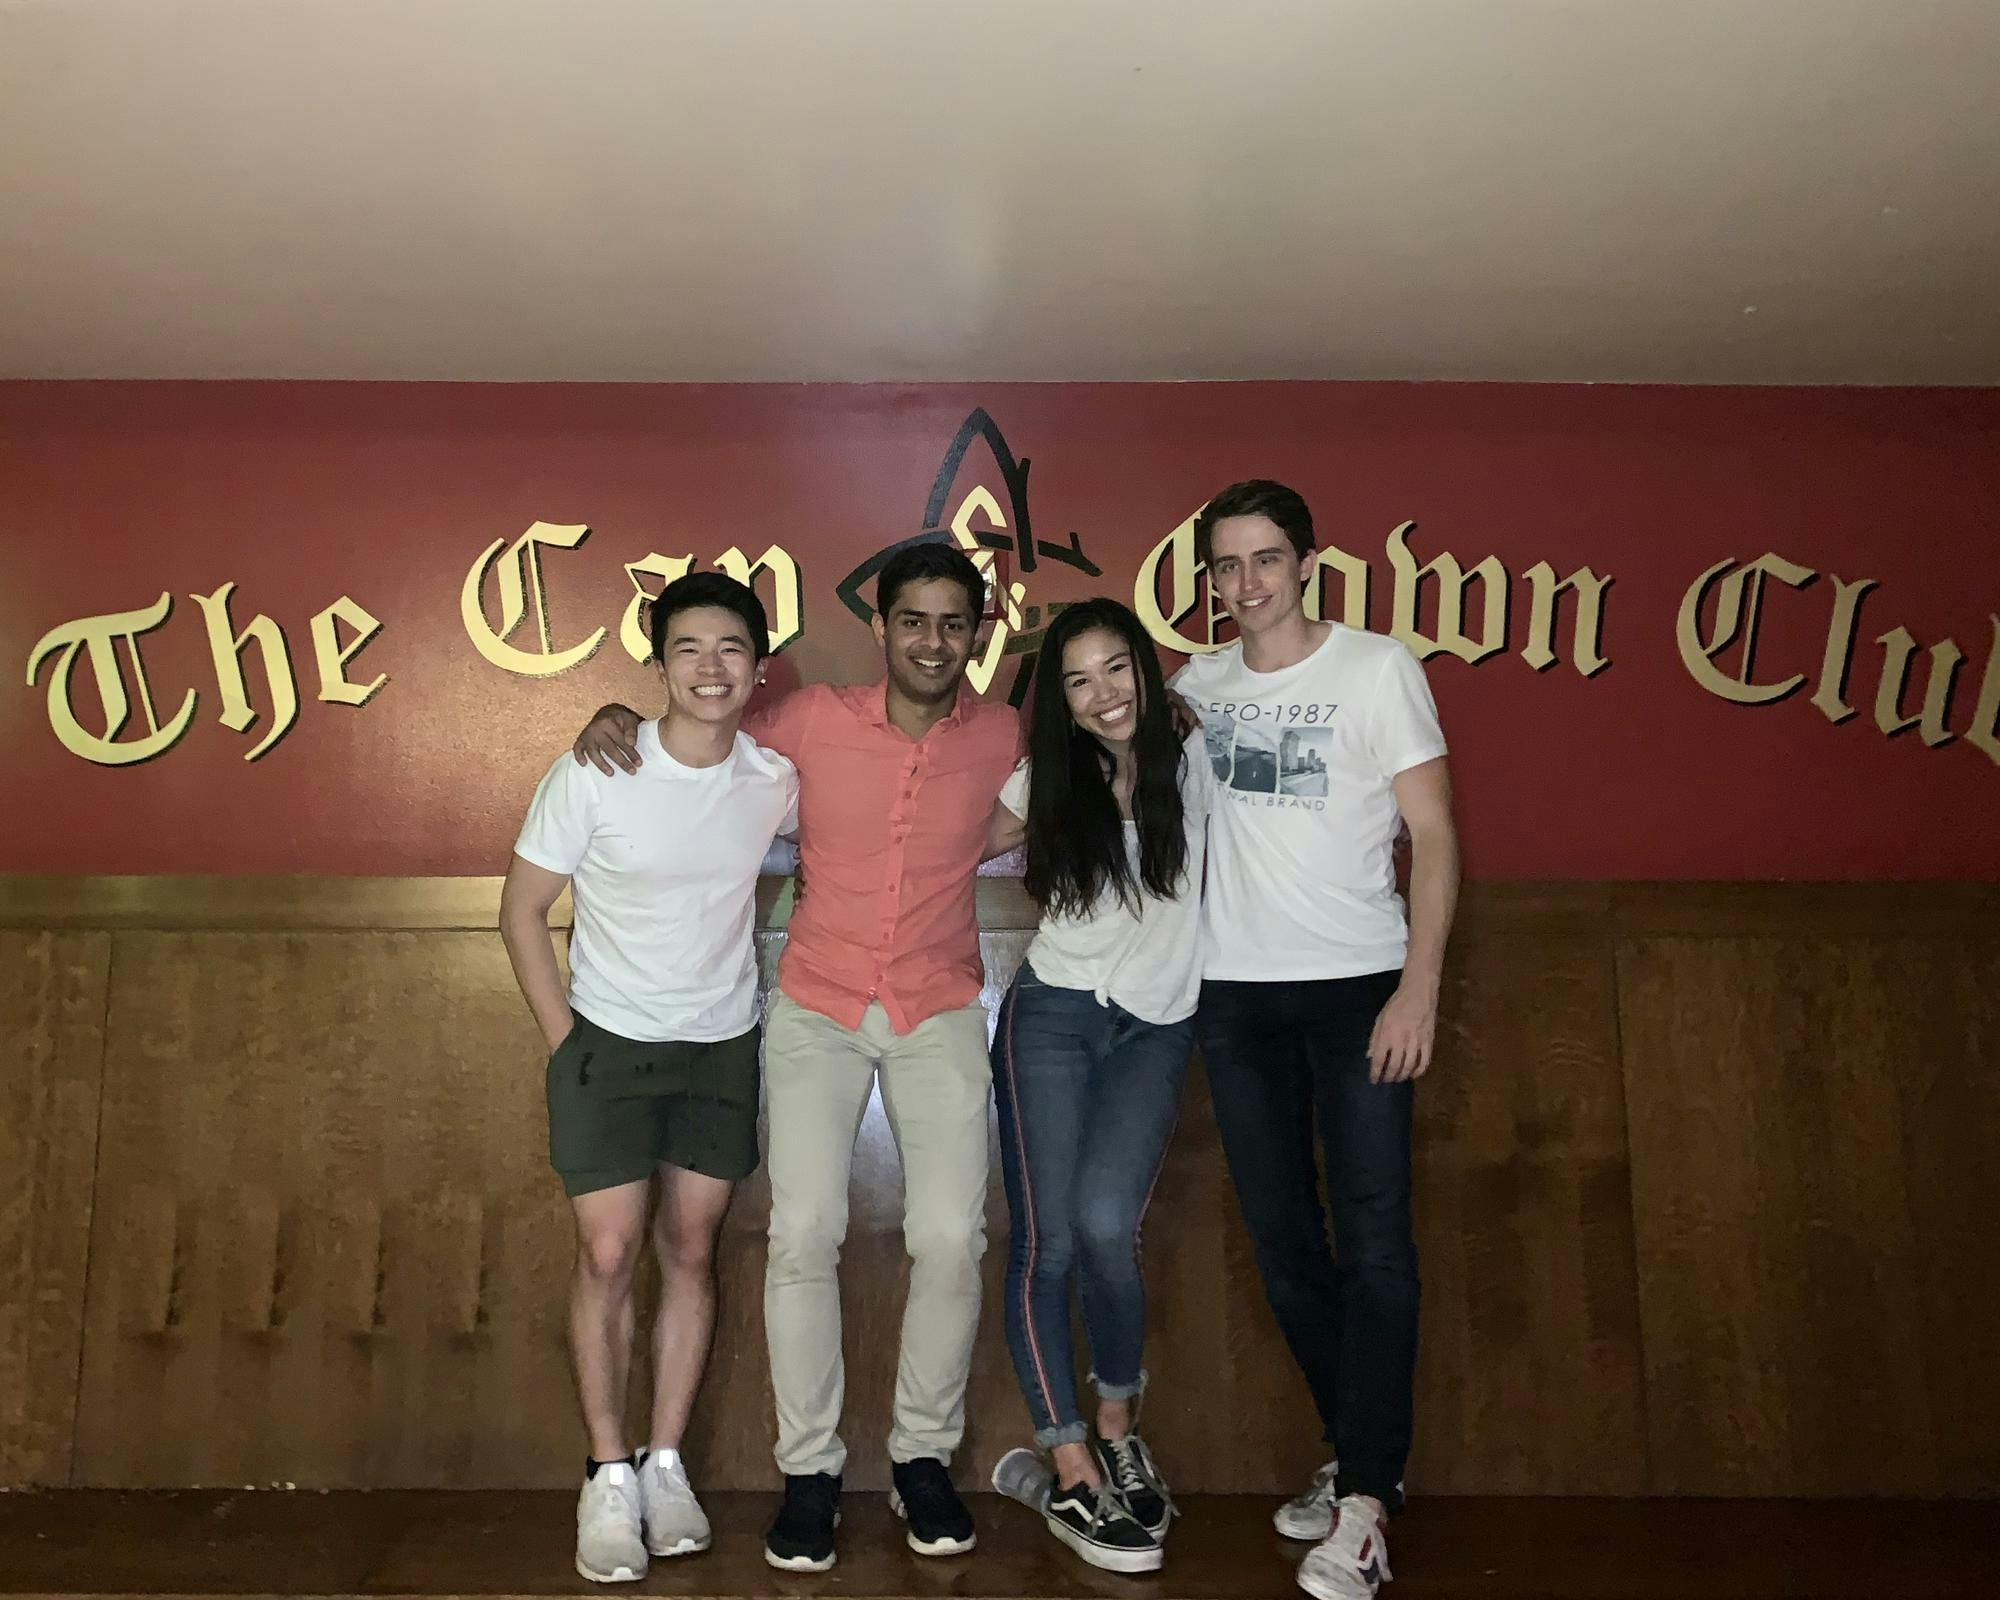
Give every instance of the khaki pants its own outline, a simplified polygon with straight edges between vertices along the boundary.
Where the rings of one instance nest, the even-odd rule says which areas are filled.
[[[847,1227],[849,1182],[855,1141],[876,1079],[905,1173],[904,1236],[912,1265],[903,1328],[889,1455],[897,1463],[929,1456],[948,1462],[964,1433],[964,1396],[980,1308],[991,1080],[986,1011],[978,1002],[928,1019],[906,1035],[896,1036],[878,1002],[852,1031],[774,991],[766,1025],[767,1167],[772,1188],[764,1312],[777,1417],[777,1464],[787,1475],[842,1472],[847,1452],[838,1432],[844,1397],[841,1314],[836,1268]]]

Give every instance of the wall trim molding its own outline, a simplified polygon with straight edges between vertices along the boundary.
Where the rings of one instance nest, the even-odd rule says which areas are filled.
[[[1470,883],[1462,895],[1458,931],[1469,936],[1526,929],[1642,937],[1738,935],[1797,930],[1803,920],[1832,935],[1951,937],[1992,934],[2000,925],[2000,883],[1856,882],[1762,882]],[[496,926],[502,880],[499,876],[406,878],[333,876],[82,876],[0,874],[0,927],[19,929],[291,930],[493,930]],[[979,923],[991,932],[1034,928],[1034,909],[1017,877],[983,876],[976,883]],[[758,885],[758,927],[773,931],[789,924],[796,880],[768,875]],[[567,892],[551,910],[551,927],[569,927],[573,914]]]

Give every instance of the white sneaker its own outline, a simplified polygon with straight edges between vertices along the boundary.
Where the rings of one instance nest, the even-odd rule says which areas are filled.
[[[1315,1473],[1308,1488],[1301,1494],[1288,1501],[1274,1514],[1273,1521],[1278,1534],[1291,1539],[1316,1542],[1327,1537],[1332,1528],[1338,1461],[1329,1461]]]
[[[708,1550],[712,1536],[709,1522],[693,1491],[678,1452],[654,1451],[646,1456],[638,1472],[646,1550],[654,1557],[672,1557]]]
[[[641,1581],[647,1573],[648,1557],[642,1534],[642,1506],[637,1473],[627,1461],[605,1464],[584,1483],[578,1502],[577,1519],[576,1571],[586,1579],[600,1583]]]
[[[1340,1499],[1332,1509],[1333,1527],[1327,1538],[1306,1555],[1297,1573],[1298,1586],[1317,1600],[1374,1600],[1381,1584],[1392,1579],[1383,1529],[1369,1504],[1355,1495]]]

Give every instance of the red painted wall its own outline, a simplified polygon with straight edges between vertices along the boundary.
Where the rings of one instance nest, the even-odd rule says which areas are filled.
[[[2000,870],[2000,764],[1969,735],[2000,622],[2000,391],[1760,390],[1321,384],[850,387],[0,384],[0,519],[7,555],[0,641],[16,675],[0,709],[7,828],[0,871],[497,873],[538,773],[600,700],[650,704],[650,679],[617,645],[630,560],[782,545],[803,569],[805,632],[782,656],[780,677],[872,677],[873,641],[835,596],[836,583],[880,547],[919,532],[947,446],[977,407],[1024,459],[1035,540],[1080,547],[1101,579],[1044,557],[1023,580],[1031,606],[1105,590],[1129,599],[1139,562],[1221,485],[1246,475],[1280,476],[1306,493],[1328,542],[1373,563],[1372,626],[1390,626],[1389,530],[1413,519],[1416,558],[1499,559],[1511,581],[1510,648],[1476,664],[1441,655],[1427,663],[1452,744],[1471,872],[1486,878],[1993,878]],[[59,650],[26,672],[38,640],[73,619],[148,607],[166,591],[172,614],[138,642],[159,719],[198,695],[186,736],[142,765],[94,765],[58,742],[48,707]],[[459,591],[480,552],[537,522],[590,525],[586,542],[542,559],[553,644],[611,631],[581,667],[539,680],[503,672],[472,648]],[[1706,568],[1771,552],[1818,575],[1805,589],[1767,583],[1752,682],[1806,674],[1804,687],[1774,705],[1733,705],[1698,684],[1675,641],[1682,596]],[[266,728],[227,729],[197,596],[231,581],[234,629],[265,613],[285,631],[299,686],[297,726],[253,763],[243,760]],[[1529,566],[1611,574],[1600,644],[1611,665],[1587,680],[1570,665],[1568,609],[1555,636],[1564,659],[1540,674],[1521,659]],[[1949,637],[1963,654],[1936,746],[1878,731],[1873,703],[1884,634],[1901,625],[1918,646],[1906,707],[1921,709],[1930,647]],[[344,595],[383,624],[346,667],[354,681],[388,680],[364,706],[321,703],[308,618]],[[1838,578],[1877,580],[1861,603],[1845,697],[1859,713],[1837,725],[1812,705]],[[946,495],[946,515],[979,483],[1018,521],[989,444],[974,442]],[[76,659],[68,695],[80,725],[106,732],[87,657]],[[254,649],[245,656],[253,708],[268,710]],[[147,730],[136,701],[125,739]]]

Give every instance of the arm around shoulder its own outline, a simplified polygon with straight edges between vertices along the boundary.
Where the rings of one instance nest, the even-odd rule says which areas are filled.
[[[609,704],[599,708],[571,746],[573,759],[579,765],[594,765],[608,777],[621,770],[629,774],[637,771],[642,762],[636,744],[641,720],[637,712],[621,704]]]

